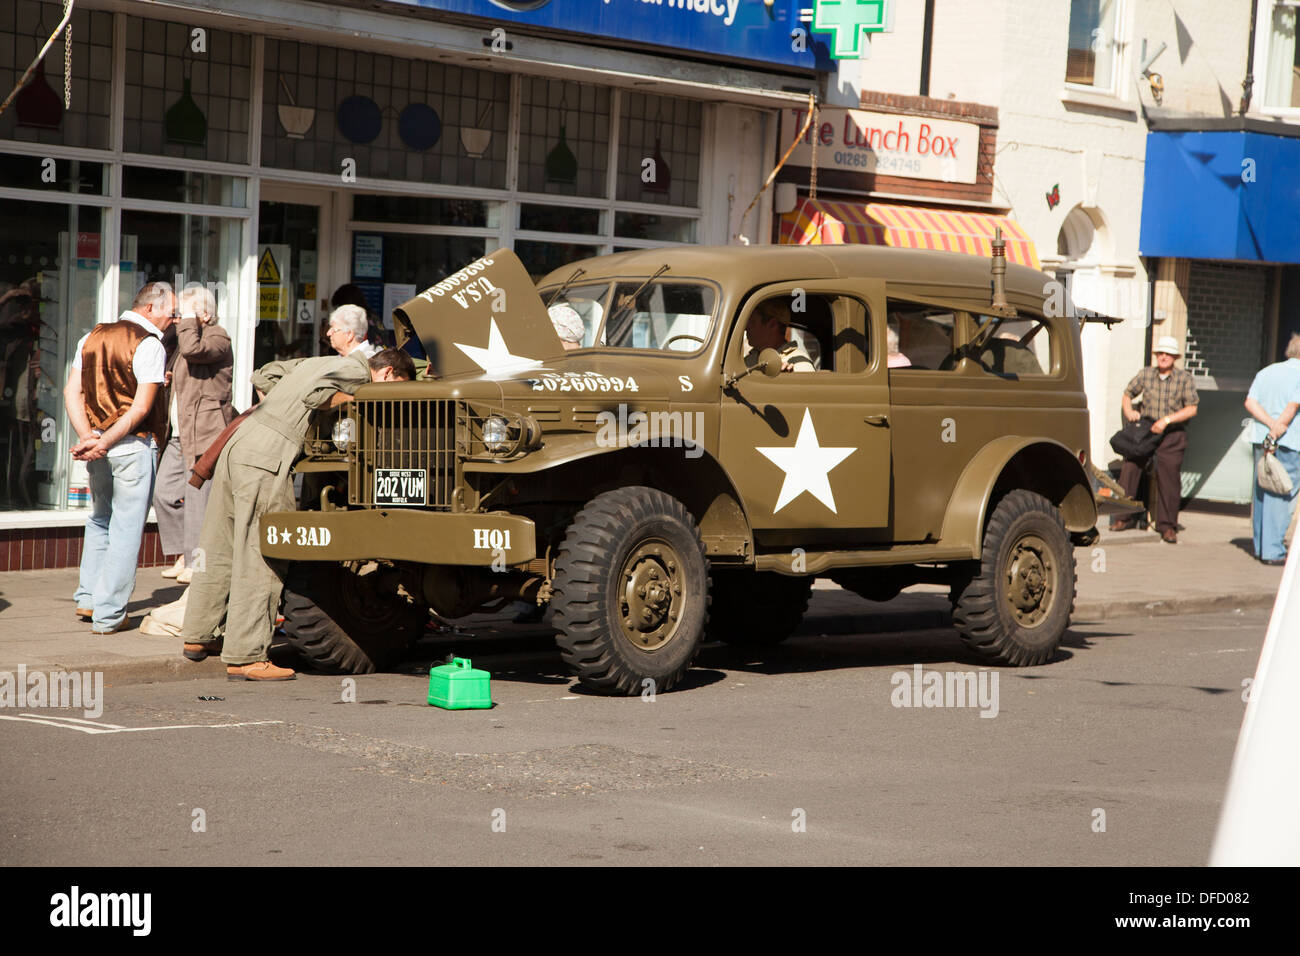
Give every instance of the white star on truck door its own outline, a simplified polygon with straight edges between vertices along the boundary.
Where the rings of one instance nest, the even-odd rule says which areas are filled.
[[[455,343],[456,347],[489,374],[501,374],[514,373],[542,366],[541,361],[511,354],[494,319],[490,319],[489,342],[486,348]]]
[[[757,450],[786,473],[773,513],[778,512],[803,492],[809,492],[833,512],[837,513],[829,480],[829,472],[857,449],[853,447],[820,447],[809,409],[806,408],[794,447],[756,447]]]

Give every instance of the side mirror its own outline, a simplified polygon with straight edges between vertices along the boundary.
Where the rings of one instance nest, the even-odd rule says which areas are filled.
[[[772,348],[765,348],[759,354],[757,362],[743,371],[727,376],[723,383],[723,388],[731,388],[740,380],[749,375],[760,371],[769,378],[775,378],[780,376],[782,367],[782,358],[779,352]]]

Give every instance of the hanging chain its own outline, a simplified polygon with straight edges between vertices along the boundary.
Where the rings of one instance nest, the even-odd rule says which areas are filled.
[[[71,109],[71,75],[72,53],[72,22],[68,17],[64,43],[65,47],[64,54],[64,105],[66,110]],[[64,16],[68,16],[73,0],[65,0],[64,9]]]
[[[818,163],[819,119],[820,106],[816,105],[813,110],[812,164],[810,180],[809,198],[813,200],[817,199]]]

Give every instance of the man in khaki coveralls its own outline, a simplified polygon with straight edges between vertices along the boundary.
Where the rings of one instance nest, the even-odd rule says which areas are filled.
[[[218,460],[199,545],[203,563],[196,562],[182,630],[187,658],[198,660],[220,652],[231,680],[285,680],[295,678],[295,671],[270,664],[267,652],[274,630],[282,589],[283,562],[267,562],[260,552],[259,518],[270,511],[292,511],[296,507],[290,470],[299,453],[314,410],[348,401],[359,386],[368,382],[408,380],[414,376],[409,356],[398,350],[385,350],[366,360],[360,351],[347,356],[329,356],[271,363],[254,374],[253,383],[266,397],[229,440]],[[224,640],[212,636],[225,618]]]

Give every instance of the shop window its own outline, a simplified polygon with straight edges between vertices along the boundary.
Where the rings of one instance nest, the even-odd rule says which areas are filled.
[[[237,315],[239,272],[243,257],[243,220],[123,209],[121,216],[121,240],[119,270],[119,310],[127,309],[139,288],[148,280],[162,280],[181,288],[190,283],[200,283],[211,289],[216,297],[220,324],[231,331],[239,321],[249,317]]]
[[[606,173],[608,164],[611,92],[608,88],[572,82],[525,77],[520,79],[519,152],[518,187],[520,191],[598,197],[607,197]]]
[[[907,367],[932,370],[953,370],[961,358],[957,350],[955,314],[949,310],[891,299],[888,303],[888,325],[898,338],[899,352],[907,362],[899,364],[896,359],[893,367]]]
[[[0,511],[77,507],[88,505],[88,479],[84,463],[74,462],[67,451],[75,439],[63,407],[62,391],[72,359],[71,348],[97,321],[103,276],[101,242],[106,212],[102,209],[50,203],[0,203]]]
[[[204,51],[195,51],[191,25],[128,17],[126,29],[126,67],[123,135],[123,148],[126,152],[245,164],[249,161],[248,140],[252,40],[249,36],[208,28],[203,38]]]
[[[372,323],[383,328],[382,337],[387,344],[394,344],[391,308],[409,299],[486,254],[488,239],[481,237],[396,233],[353,232],[352,239],[351,281],[364,295]]]
[[[1066,82],[1095,88],[1100,91],[1113,91],[1118,45],[1117,33],[1119,0],[1072,0],[1069,27],[1069,41],[1066,66]]]
[[[698,192],[702,106],[698,101],[636,93],[624,94],[621,110],[617,199],[621,200],[692,207],[698,205]]]
[[[697,242],[698,220],[689,218],[630,212],[615,212],[615,234],[623,238],[688,243]]]
[[[47,181],[48,160],[44,157],[0,154],[0,182],[9,187],[97,195],[106,195],[108,187],[108,167],[104,164],[79,160],[57,159],[53,161],[54,182]]]
[[[597,235],[601,233],[601,210],[567,206],[554,206],[525,203],[520,205],[519,228],[524,230]]]
[[[532,278],[536,281],[555,269],[578,260],[601,255],[603,250],[600,246],[546,241],[516,240],[513,250],[521,260]]]
[[[246,207],[248,182],[246,178],[198,173],[189,171],[132,166],[123,166],[122,188],[124,197],[179,203],[226,206],[240,208]]]
[[[64,79],[65,55],[63,34],[53,43],[33,79],[10,107],[0,114],[0,139],[6,139],[104,149],[110,148],[110,95],[112,76],[112,13],[76,8],[72,16],[71,107],[64,109]],[[0,5],[0,86],[8,96],[62,17],[60,5],[32,0],[11,0]]]
[[[1300,46],[1297,42],[1297,26],[1300,21],[1300,11],[1294,3],[1277,2],[1272,4],[1267,30],[1267,71],[1264,84],[1264,106],[1276,108],[1300,108]]]
[[[391,223],[496,228],[500,226],[501,203],[476,200],[373,194],[362,194],[354,197],[352,219],[357,222]]]
[[[262,122],[262,164],[269,167],[370,178],[490,188],[505,188],[510,79],[507,73],[489,73],[420,59],[415,60],[267,38],[265,45],[264,103]]]

